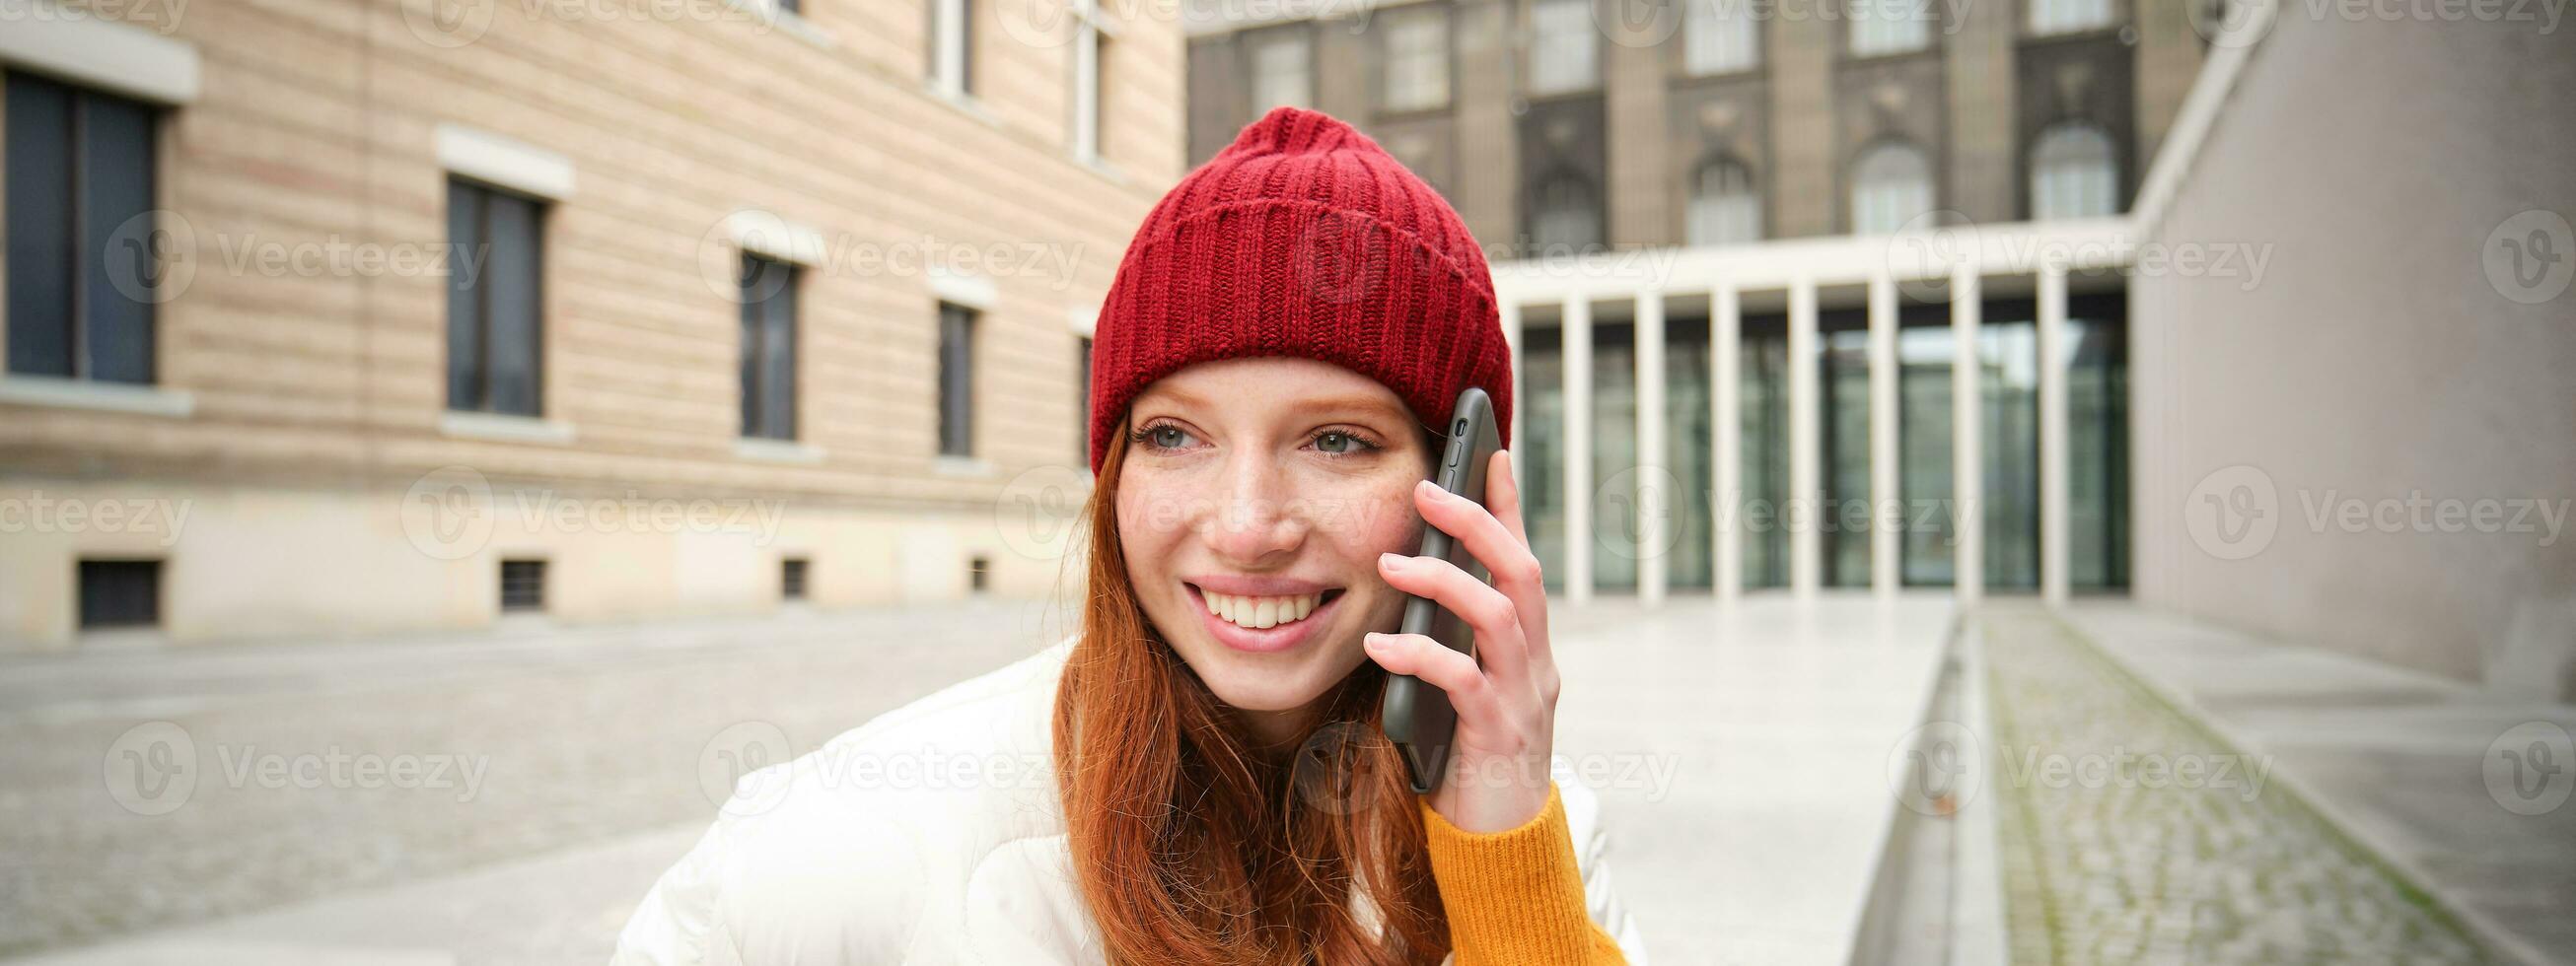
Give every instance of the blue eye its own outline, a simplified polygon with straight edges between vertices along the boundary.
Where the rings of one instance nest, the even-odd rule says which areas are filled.
[[[1191,438],[1188,433],[1177,426],[1168,423],[1148,426],[1131,434],[1131,441],[1152,449],[1169,450],[1181,448],[1187,445]]]
[[[1317,451],[1332,456],[1349,456],[1360,455],[1378,449],[1377,445],[1355,433],[1329,429],[1316,435],[1311,444]]]

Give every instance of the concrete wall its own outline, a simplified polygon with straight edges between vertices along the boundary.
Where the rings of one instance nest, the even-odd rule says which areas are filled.
[[[2141,272],[2132,285],[2138,599],[2284,638],[2392,661],[2525,694],[2569,696],[2576,639],[2576,533],[2552,532],[2538,511],[2520,517],[2509,501],[2540,501],[2557,513],[2576,492],[2576,289],[2527,305],[2506,295],[2546,293],[2490,281],[2486,260],[2511,258],[2490,236],[2531,208],[2576,218],[2576,123],[2564,95],[2576,87],[2576,29],[2541,33],[2542,23],[2320,21],[2285,3],[2151,243],[2269,253],[2259,280],[2240,257],[2231,272],[2207,263],[2195,274]],[[2403,501],[2420,492],[2432,525],[2417,527],[2407,506],[2354,534],[2333,512],[2351,501]],[[2498,504],[2491,529],[2523,525],[2539,532],[2474,533],[2475,516],[2442,522],[2445,499],[2474,515],[2479,500]],[[2560,280],[2576,257],[2563,233],[2554,240]],[[2276,525],[2268,538],[2234,509],[2246,506]]]

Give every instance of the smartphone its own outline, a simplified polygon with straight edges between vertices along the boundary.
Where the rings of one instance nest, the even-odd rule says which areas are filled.
[[[1389,677],[1382,703],[1382,728],[1404,759],[1413,792],[1427,795],[1439,785],[1454,735],[1456,714],[1443,690],[1408,674]],[[1430,478],[1444,489],[1482,505],[1485,501],[1487,468],[1502,444],[1491,398],[1481,388],[1469,387],[1460,394],[1447,427],[1447,438]],[[1474,657],[1474,631],[1465,621],[1430,599],[1414,596],[1409,599],[1399,628],[1402,633],[1426,635],[1445,646]],[[1418,555],[1448,560],[1480,581],[1491,583],[1489,572],[1450,535],[1434,526],[1426,526]]]

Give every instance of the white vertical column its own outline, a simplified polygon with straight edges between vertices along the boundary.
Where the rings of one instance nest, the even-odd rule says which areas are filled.
[[[1953,400],[1954,481],[1952,517],[1955,529],[1955,594],[1962,605],[1973,605],[1982,597],[1982,543],[1984,511],[1980,437],[1982,410],[1982,386],[1979,341],[1981,318],[1980,278],[1973,264],[1955,267],[1951,283],[1954,361]]]
[[[1591,549],[1593,541],[1592,514],[1595,487],[1592,479],[1591,334],[1591,306],[1583,294],[1569,295],[1563,304],[1561,325],[1563,377],[1564,459],[1564,536],[1566,563],[1562,586],[1569,603],[1588,604],[1592,593]]]
[[[2040,572],[2043,600],[2050,605],[2063,605],[2069,597],[2068,514],[2068,375],[2065,357],[2066,277],[2063,266],[2052,263],[2044,266],[2038,279],[2037,340],[2039,390]]]
[[[1517,303],[1507,301],[1498,305],[1499,323],[1506,341],[1513,395],[1510,424],[1506,429],[1509,441],[1506,447],[1512,451],[1512,466],[1516,483],[1520,484],[1525,492],[1532,471],[1522,466],[1520,455],[1527,446],[1523,428],[1527,401],[1535,395],[1526,382],[1522,359],[1522,323],[1520,307]]]
[[[1783,508],[1783,519],[1789,522],[1791,538],[1791,581],[1793,597],[1802,602],[1813,599],[1820,583],[1819,470],[1819,409],[1816,286],[1812,279],[1795,279],[1789,293],[1790,319],[1787,351],[1789,372],[1791,475],[1789,499]]]
[[[1901,586],[1901,529],[1907,516],[1899,502],[1898,388],[1896,348],[1898,323],[1896,286],[1892,277],[1882,275],[1870,279],[1868,291],[1868,322],[1869,422],[1872,588],[1881,597],[1893,596]]]
[[[1740,316],[1738,294],[1731,284],[1721,284],[1711,292],[1711,366],[1713,491],[1711,495],[1714,595],[1722,602],[1732,602],[1741,595],[1742,575],[1740,402]]]
[[[1666,484],[1669,479],[1665,416],[1666,403],[1664,297],[1660,290],[1644,290],[1637,295],[1634,324],[1636,405],[1636,491],[1634,501],[1638,559],[1638,592],[1643,605],[1658,606],[1667,593],[1672,497]]]

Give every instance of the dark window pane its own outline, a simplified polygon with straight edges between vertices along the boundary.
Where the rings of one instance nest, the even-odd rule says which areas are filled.
[[[777,265],[774,270],[783,277],[781,283],[766,301],[762,349],[763,365],[762,379],[764,424],[768,437],[791,440],[796,437],[795,402],[796,317],[797,297],[793,269],[785,265]]]
[[[500,604],[503,612],[543,610],[546,562],[539,560],[506,560],[501,563],[500,586]]]
[[[83,629],[155,625],[159,623],[161,561],[151,560],[81,560],[78,565],[78,589],[80,624]]]
[[[972,398],[973,394],[972,347],[973,311],[944,303],[940,308],[939,379],[939,428],[940,452],[945,455],[968,456],[972,451]]]
[[[740,363],[743,436],[792,440],[795,435],[796,272],[792,265],[746,254],[743,261]]]
[[[790,558],[782,561],[782,597],[789,600],[802,600],[808,596],[807,584],[810,561],[800,558]]]
[[[540,216],[536,201],[496,192],[489,194],[488,255],[479,282],[489,287],[482,304],[488,313],[489,363],[489,411],[532,416],[540,414],[541,296]]]
[[[1076,383],[1076,405],[1078,416],[1077,436],[1081,444],[1081,452],[1086,461],[1090,450],[1092,414],[1090,396],[1090,384],[1092,379],[1094,339],[1081,338],[1078,347],[1078,371]]]
[[[765,301],[758,297],[763,288],[764,264],[762,260],[746,255],[743,259],[740,277],[742,289],[738,361],[740,380],[741,433],[745,436],[761,436],[760,346],[764,329],[763,322]]]
[[[83,97],[80,122],[83,153],[81,187],[83,313],[86,325],[87,377],[105,381],[148,384],[153,381],[154,294],[173,244],[155,220],[153,146],[155,111],[134,101],[92,95]]]
[[[72,224],[71,91],[63,86],[21,74],[6,75],[7,367],[11,372],[69,377],[75,375],[72,360]]]
[[[457,410],[480,410],[484,407],[480,291],[481,268],[489,266],[488,250],[483,241],[483,190],[468,184],[450,181],[448,196],[448,236],[451,254],[448,260],[448,406]]]

